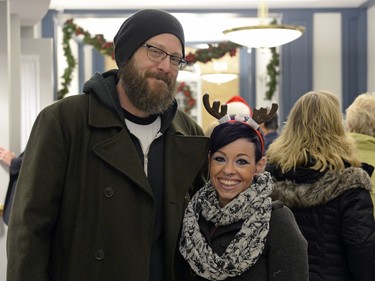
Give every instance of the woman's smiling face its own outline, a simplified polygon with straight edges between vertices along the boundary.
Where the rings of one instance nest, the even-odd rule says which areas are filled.
[[[211,181],[218,195],[218,197],[221,207],[223,207],[245,190],[252,184],[254,176],[255,175],[263,170],[265,163],[265,158],[262,158],[257,164],[255,158],[255,145],[245,138],[240,138],[225,146],[220,148],[216,152],[209,156],[210,168],[210,175]]]

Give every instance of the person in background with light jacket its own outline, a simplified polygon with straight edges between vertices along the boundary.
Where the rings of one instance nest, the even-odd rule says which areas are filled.
[[[355,140],[360,160],[374,167],[375,167],[375,92],[369,92],[367,93],[360,94],[346,110],[346,116],[345,123],[350,135]],[[371,179],[372,183],[372,188],[370,193],[374,207],[375,205],[375,173],[372,173]],[[374,209],[374,218],[375,216],[375,207]]]

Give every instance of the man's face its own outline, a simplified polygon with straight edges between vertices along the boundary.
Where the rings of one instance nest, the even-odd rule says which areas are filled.
[[[156,62],[149,58],[148,53],[148,48],[141,46],[134,54],[128,64],[123,67],[123,72],[121,76],[123,86],[126,94],[133,105],[140,110],[152,114],[157,114],[165,112],[174,102],[175,94],[176,80],[178,73],[178,69],[170,64],[170,58],[168,55],[162,62]],[[178,38],[171,34],[161,34],[147,40],[147,43],[161,49],[170,54],[182,57],[182,49],[181,44]]]

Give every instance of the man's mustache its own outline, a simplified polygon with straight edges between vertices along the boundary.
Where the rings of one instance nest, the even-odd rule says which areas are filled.
[[[153,78],[155,79],[164,81],[166,84],[170,85],[171,83],[171,79],[167,74],[163,73],[156,73],[146,72],[145,77],[146,78]]]

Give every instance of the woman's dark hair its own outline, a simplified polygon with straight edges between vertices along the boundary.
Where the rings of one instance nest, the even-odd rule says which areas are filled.
[[[211,155],[221,148],[241,138],[248,139],[250,142],[255,144],[255,158],[257,163],[263,157],[262,142],[261,138],[263,138],[263,136],[259,130],[257,131],[248,124],[237,121],[230,121],[217,125],[214,129],[210,137],[209,149]]]

